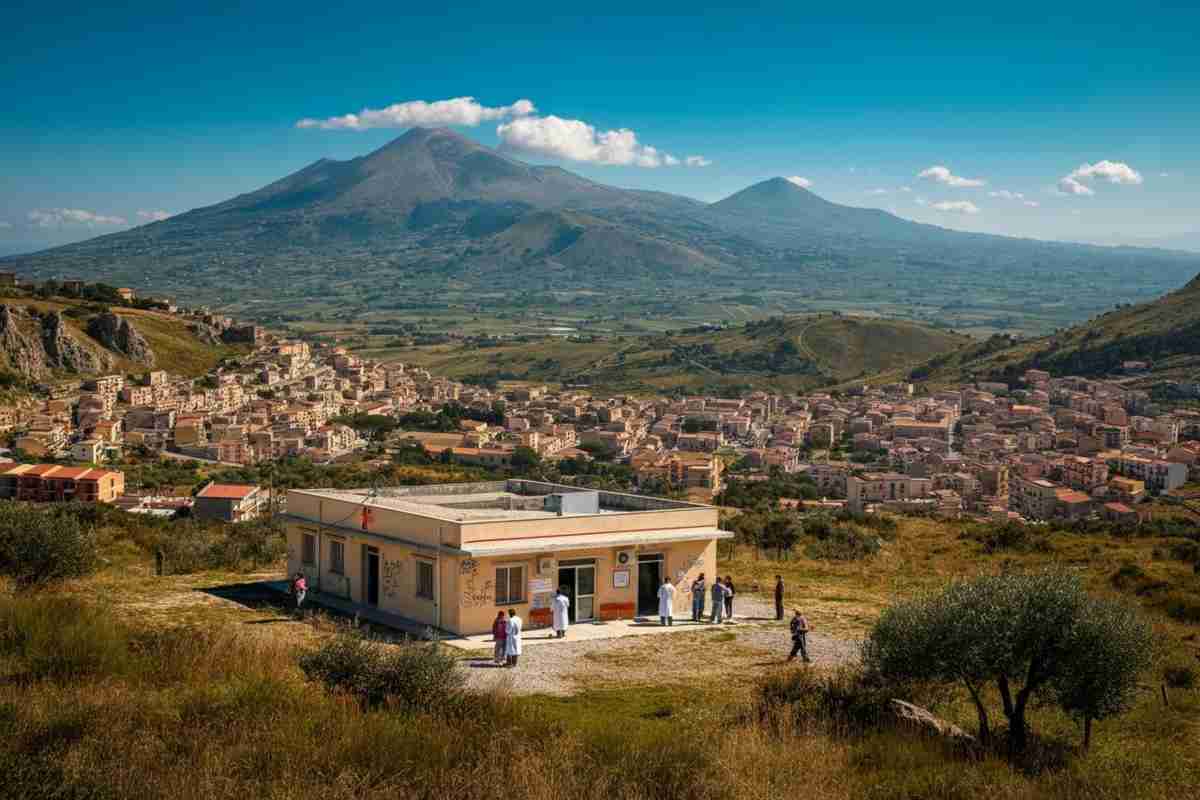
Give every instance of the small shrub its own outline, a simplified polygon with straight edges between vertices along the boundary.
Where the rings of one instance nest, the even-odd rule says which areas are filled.
[[[1200,543],[1188,540],[1183,540],[1172,543],[1170,550],[1170,554],[1173,559],[1187,563],[1195,564],[1200,562]]]
[[[1176,591],[1169,594],[1163,599],[1163,607],[1168,616],[1178,621],[1193,624],[1200,624],[1200,598],[1195,596]]]
[[[343,692],[357,697],[364,707],[375,707],[386,703],[409,710],[430,713],[453,709],[462,695],[467,677],[458,669],[455,658],[439,649],[436,642],[417,645],[389,645],[352,633],[342,633],[326,641],[315,651],[302,655],[298,665],[309,679],[321,682],[331,691]]]
[[[980,543],[987,554],[994,554],[1002,552],[1039,553],[1053,552],[1053,547],[1047,535],[1025,524],[1010,522],[999,525],[982,525],[969,528],[960,534],[960,539],[972,540]]]
[[[877,729],[893,719],[890,708],[890,700],[902,694],[896,687],[868,678],[861,670],[843,668],[833,672],[821,672],[803,669],[768,676],[759,683],[756,690],[757,707],[760,719],[767,720],[780,713],[787,714],[791,722],[802,728],[814,728],[822,731],[844,735]]]
[[[1163,670],[1163,681],[1169,688],[1190,689],[1195,688],[1198,684],[1196,669],[1188,664],[1167,664]]]
[[[877,554],[881,548],[881,543],[878,537],[864,532],[853,526],[837,526],[826,536],[806,546],[805,553],[809,558],[821,560],[852,561],[869,558]]]
[[[81,522],[66,509],[45,510],[16,504],[7,503],[0,506],[0,571],[12,577],[19,587],[25,588],[64,579],[85,576],[94,571],[98,562],[98,548],[94,528]]]

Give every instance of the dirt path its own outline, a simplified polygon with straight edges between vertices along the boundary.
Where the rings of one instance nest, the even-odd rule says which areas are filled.
[[[770,669],[784,667],[791,644],[787,622],[775,622],[773,608],[759,599],[740,596],[735,610],[738,615],[734,622],[668,634],[573,642],[569,640],[527,645],[516,669],[494,667],[487,653],[474,654],[462,660],[462,667],[468,674],[470,687],[482,690],[499,689],[520,694],[569,695],[591,687],[661,683],[744,682]],[[808,637],[809,654],[815,666],[834,666],[857,658],[857,642],[814,633]],[[540,630],[529,635],[541,636]]]

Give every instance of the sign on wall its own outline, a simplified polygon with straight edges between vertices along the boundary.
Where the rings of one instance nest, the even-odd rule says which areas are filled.
[[[547,577],[545,578],[531,578],[529,581],[529,593],[531,596],[554,591],[554,582],[552,578]]]
[[[629,586],[630,576],[630,571],[626,569],[627,570],[614,570],[612,574],[613,576],[613,588],[626,588]]]

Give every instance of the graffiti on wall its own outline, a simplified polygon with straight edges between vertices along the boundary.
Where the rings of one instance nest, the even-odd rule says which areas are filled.
[[[402,560],[388,560],[384,559],[382,563],[382,568],[381,573],[383,594],[387,597],[394,597],[399,593],[401,581],[401,572]]]
[[[475,576],[471,576],[465,583],[462,595],[462,608],[481,608],[493,605],[494,601],[494,581],[486,580],[481,584],[477,584]]]
[[[479,565],[477,559],[463,559],[460,563],[460,575],[467,576],[474,576],[478,574],[478,569]]]
[[[678,584],[680,589],[690,592],[690,581],[687,580],[688,575],[703,568],[704,564],[703,554],[693,557],[683,564],[676,572],[675,582]]]

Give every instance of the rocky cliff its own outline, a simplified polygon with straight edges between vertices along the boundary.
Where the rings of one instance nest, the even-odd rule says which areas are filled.
[[[88,334],[106,348],[116,352],[133,361],[147,365],[154,365],[155,358],[154,353],[147,341],[128,320],[110,311],[93,318],[89,323],[87,329]]]

